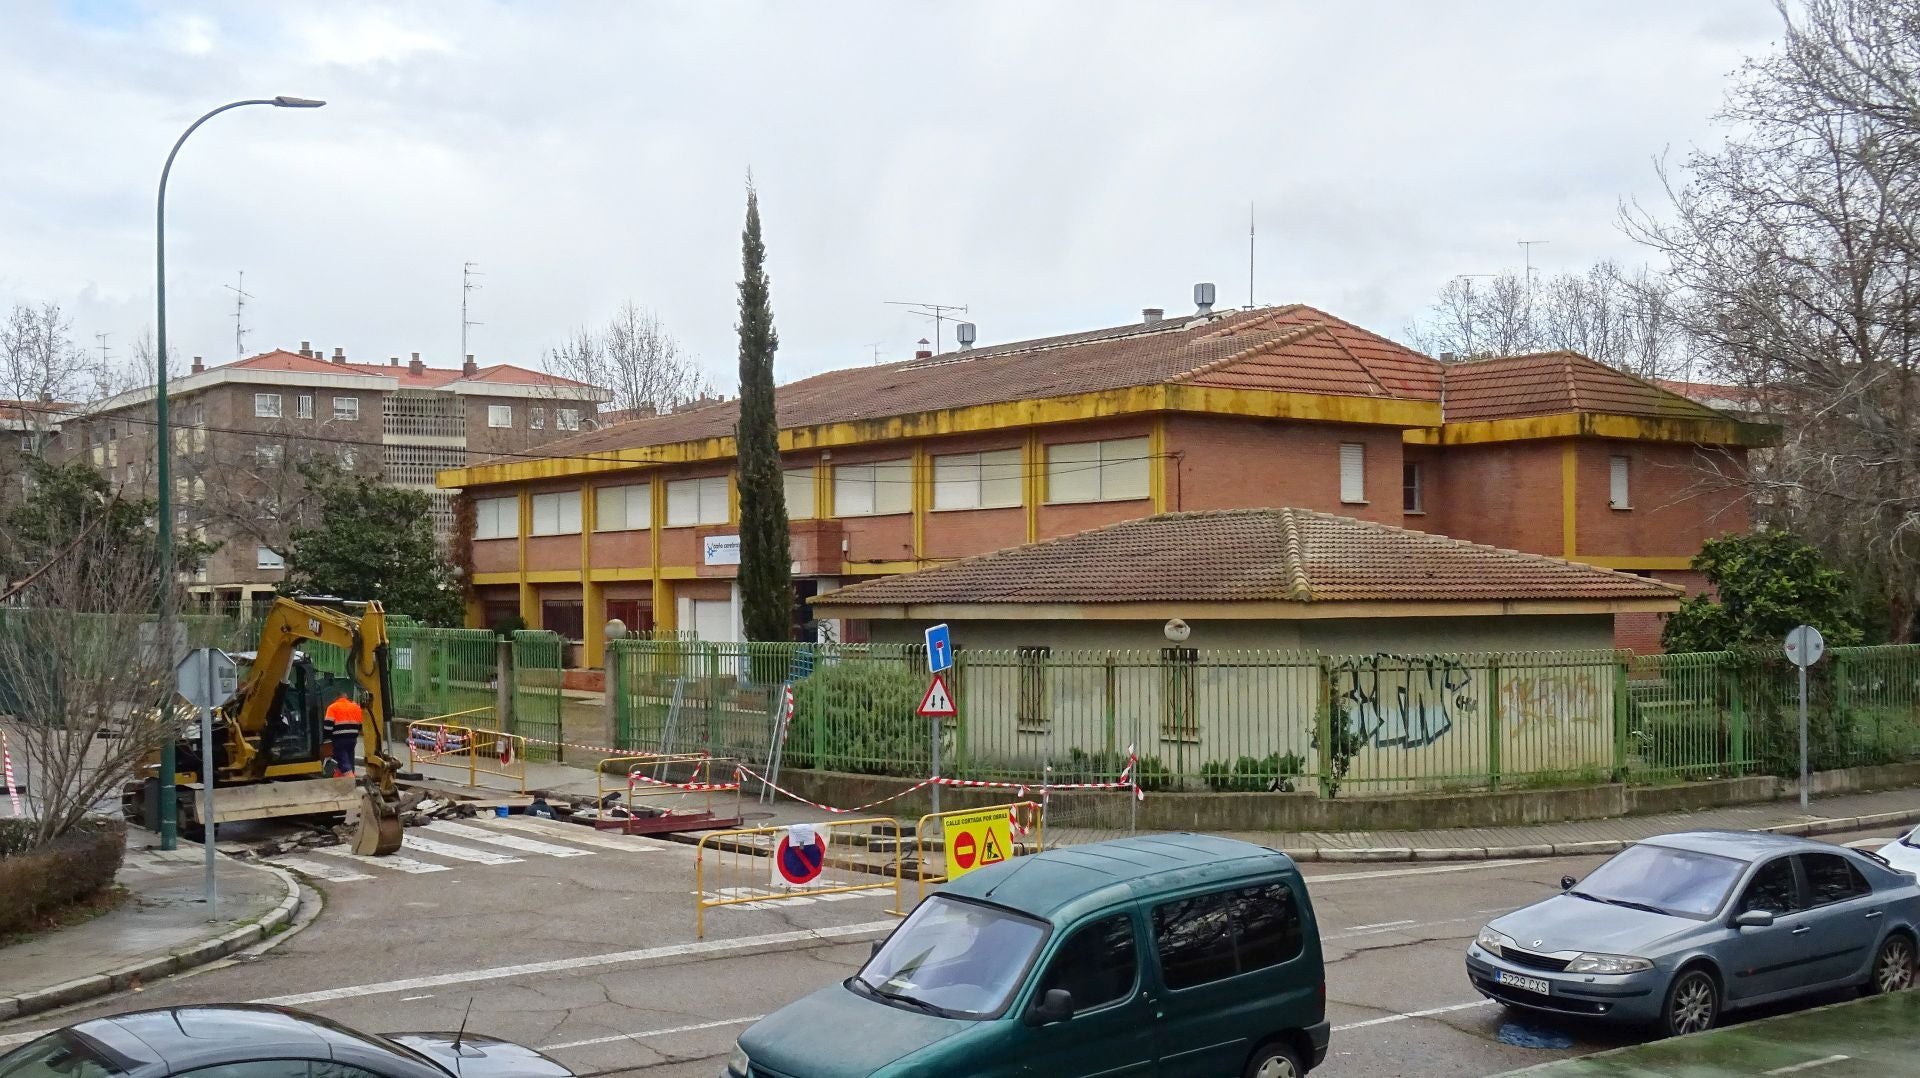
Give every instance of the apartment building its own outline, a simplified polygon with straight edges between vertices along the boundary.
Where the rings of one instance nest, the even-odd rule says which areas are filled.
[[[836,587],[1163,512],[1261,507],[1313,510],[1612,568],[1699,588],[1688,564],[1705,538],[1748,526],[1737,480],[1748,447],[1766,443],[1770,432],[1568,352],[1447,365],[1318,309],[1290,305],[1169,317],[1150,309],[1138,323],[822,374],[777,390],[796,585],[796,626],[860,640],[860,623],[806,625],[805,599]],[[473,499],[471,622],[488,625],[512,615],[580,641],[578,665],[598,664],[608,616],[634,627],[696,629],[703,638],[738,638],[738,510],[733,457],[737,401],[635,419],[549,445],[550,460],[486,460],[439,478]],[[1621,615],[1621,642],[1647,647],[1659,615]]]
[[[284,576],[286,541],[308,508],[297,463],[315,457],[431,496],[436,530],[448,541],[453,533],[452,496],[436,487],[435,474],[476,457],[511,457],[598,427],[598,410],[609,394],[595,387],[506,363],[482,367],[469,355],[460,367],[431,367],[416,354],[379,363],[351,362],[339,347],[328,357],[304,341],[298,350],[276,350],[212,368],[195,357],[187,373],[169,384],[176,519],[182,530],[219,545],[191,585],[195,594],[224,607],[269,598]],[[154,393],[150,385],[88,406],[64,430],[67,451],[84,455],[121,487],[147,494],[155,482]]]

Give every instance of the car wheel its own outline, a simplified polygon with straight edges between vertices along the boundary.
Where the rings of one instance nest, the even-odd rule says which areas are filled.
[[[1704,1031],[1713,1027],[1719,1018],[1720,1000],[1719,989],[1713,977],[1703,969],[1683,970],[1670,985],[1661,1019],[1661,1031],[1668,1036],[1680,1036]]]
[[[1245,1069],[1246,1078],[1299,1078],[1306,1074],[1306,1070],[1298,1056],[1291,1047],[1282,1042],[1274,1042],[1257,1050]]]
[[[1915,972],[1915,950],[1913,942],[1904,934],[1893,933],[1884,940],[1876,954],[1866,989],[1869,994],[1888,993],[1902,991],[1912,986]]]

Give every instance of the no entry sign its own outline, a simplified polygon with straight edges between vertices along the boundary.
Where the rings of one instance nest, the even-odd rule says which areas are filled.
[[[823,837],[811,827],[801,825],[790,828],[777,843],[774,860],[775,867],[782,878],[790,884],[801,885],[812,882],[820,876],[824,868],[826,845]]]

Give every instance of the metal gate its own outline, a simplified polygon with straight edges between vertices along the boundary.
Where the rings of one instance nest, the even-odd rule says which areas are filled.
[[[563,759],[560,745],[562,730],[564,643],[556,633],[536,630],[518,630],[513,635],[513,732],[527,739],[527,754],[538,761]]]

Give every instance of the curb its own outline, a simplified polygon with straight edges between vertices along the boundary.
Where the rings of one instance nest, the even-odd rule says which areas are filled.
[[[1413,849],[1401,847],[1314,847],[1278,850],[1296,861],[1337,864],[1380,862],[1443,862],[1536,859],[1614,854],[1639,840],[1612,839],[1573,842],[1481,847],[1456,847]],[[1881,827],[1920,823],[1920,808],[1852,817],[1819,818],[1752,829],[1756,831],[1800,837],[1808,837]]]
[[[149,982],[211,962],[261,942],[293,921],[301,905],[300,885],[289,872],[264,865],[250,865],[278,876],[287,890],[286,896],[273,910],[254,921],[219,936],[192,944],[165,956],[76,979],[35,991],[0,999],[0,1021],[11,1020],[125,990],[136,981]]]

